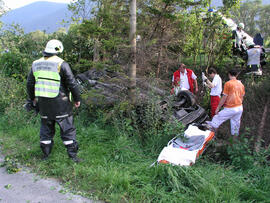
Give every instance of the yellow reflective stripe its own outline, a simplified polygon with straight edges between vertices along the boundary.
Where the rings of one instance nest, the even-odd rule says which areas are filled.
[[[59,94],[48,92],[35,91],[35,96],[42,97],[50,98],[54,98]]]
[[[42,97],[53,98],[57,96],[58,96],[60,89],[60,83],[61,77],[59,73],[61,68],[61,66],[64,60],[56,56],[51,57],[47,58],[42,58],[38,60],[33,63],[33,74],[35,78],[36,82],[35,87],[35,95],[38,97]]]
[[[40,77],[42,78],[46,78],[55,80],[59,80],[60,82],[60,76],[58,72],[41,71],[40,71],[36,71],[35,73],[34,71],[34,76],[37,81]]]
[[[69,96],[69,100],[72,101],[72,95],[70,91]]]
[[[58,72],[60,72],[62,63],[64,62],[62,61],[58,63],[58,68],[57,66]]]

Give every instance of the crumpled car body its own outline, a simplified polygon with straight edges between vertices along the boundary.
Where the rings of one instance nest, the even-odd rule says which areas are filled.
[[[166,100],[161,101],[159,104],[163,111],[167,111],[169,107],[173,110],[173,118],[177,120],[183,124],[185,126],[186,126],[192,123],[196,123],[201,124],[208,119],[208,115],[204,108],[197,104],[196,101],[195,97],[190,91],[186,90],[182,90],[176,93],[176,95],[172,95]]]

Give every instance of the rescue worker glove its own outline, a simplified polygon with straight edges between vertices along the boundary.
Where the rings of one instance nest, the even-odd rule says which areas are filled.
[[[25,108],[27,112],[34,111],[36,112],[34,113],[38,113],[39,111],[39,109],[37,103],[35,105],[34,101],[33,101],[29,99],[28,99],[24,105],[22,106]]]

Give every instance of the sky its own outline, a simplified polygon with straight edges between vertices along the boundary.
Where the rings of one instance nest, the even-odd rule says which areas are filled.
[[[33,3],[33,2],[44,1],[56,2],[61,3],[69,3],[73,0],[3,0],[3,1],[5,4],[5,6],[11,9],[14,9],[25,6],[25,5]]]

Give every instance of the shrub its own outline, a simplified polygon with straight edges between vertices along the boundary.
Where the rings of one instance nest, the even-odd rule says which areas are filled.
[[[236,169],[243,170],[247,170],[252,169],[258,167],[262,167],[266,166],[270,164],[269,159],[269,153],[270,149],[267,149],[261,148],[259,152],[253,151],[253,140],[251,136],[250,135],[250,131],[247,127],[246,129],[246,133],[239,136],[239,139],[235,141],[232,145],[228,146],[227,150],[231,163]]]
[[[12,77],[21,81],[23,81],[26,77],[28,73],[31,62],[28,56],[25,55],[17,52],[9,52],[1,54],[0,59],[0,65],[2,73],[6,76],[11,77]]]
[[[14,107],[19,106],[23,104],[26,97],[26,85],[23,85],[14,79],[13,78],[9,78],[3,77],[0,73],[0,93],[1,91],[0,98],[0,112],[4,112],[7,107]]]
[[[237,141],[232,145],[227,148],[229,157],[231,161],[231,164],[237,168],[238,169],[244,170],[252,168],[255,160],[254,159],[251,148],[249,144],[249,142],[248,138],[241,137],[241,141]]]
[[[146,103],[141,103],[136,106],[131,105],[128,101],[121,102],[118,106],[117,104],[110,113],[110,116],[112,116],[112,120],[117,129],[119,134],[131,136],[135,136],[141,144],[146,151],[152,154],[158,154],[167,142],[171,139],[178,134],[182,133],[184,128],[182,124],[172,119],[171,118],[171,112],[170,108],[167,112],[163,112],[159,105],[157,101],[161,99],[154,96],[149,96],[150,99],[145,102]]]

